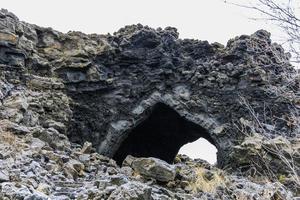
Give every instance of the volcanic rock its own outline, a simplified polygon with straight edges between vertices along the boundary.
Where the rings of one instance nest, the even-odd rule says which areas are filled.
[[[193,39],[181,39],[176,29],[172,27],[154,29],[140,24],[127,26],[107,35],[89,34],[73,31],[65,33],[20,21],[12,12],[2,9],[0,13],[0,171],[4,172],[0,179],[0,198],[9,199],[169,199],[290,199],[300,194],[299,176],[300,172],[299,145],[300,105],[299,76],[289,61],[290,55],[279,45],[271,41],[269,32],[261,29],[250,35],[242,35],[229,40],[226,46]],[[217,165],[213,166],[204,161],[176,155],[182,146],[203,137],[217,148]]]

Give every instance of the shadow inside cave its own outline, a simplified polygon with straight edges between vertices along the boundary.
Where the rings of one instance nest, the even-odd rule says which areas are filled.
[[[120,166],[127,155],[131,155],[135,157],[153,157],[161,159],[169,163],[173,163],[175,157],[182,146],[188,143],[195,141],[200,138],[204,138],[214,145],[215,143],[206,129],[186,119],[178,114],[174,109],[163,103],[155,104],[147,118],[139,124],[128,133],[127,137],[121,144],[114,155],[113,158]],[[201,151],[201,147],[199,147],[198,151]]]

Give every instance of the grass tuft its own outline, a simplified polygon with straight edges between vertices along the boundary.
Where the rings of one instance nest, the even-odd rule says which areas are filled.
[[[190,187],[193,193],[194,192],[205,192],[212,193],[216,192],[217,188],[220,187],[226,187],[226,179],[223,172],[220,170],[208,170],[202,167],[197,167],[193,170],[195,170],[196,178],[194,182],[190,183]]]

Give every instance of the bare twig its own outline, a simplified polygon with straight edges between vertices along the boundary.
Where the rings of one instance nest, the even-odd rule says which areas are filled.
[[[266,154],[274,155],[284,165],[287,170],[296,187],[300,188],[300,183],[299,166],[296,164],[294,152],[290,149],[292,151],[285,151],[282,147],[277,144],[273,142],[271,145],[272,146],[262,143],[262,147],[265,151]],[[263,125],[267,122],[261,122],[259,116],[255,111],[246,98],[240,95],[240,104],[246,107],[254,121],[250,126],[250,133],[246,126],[242,124],[242,128],[236,125],[236,127],[245,135],[251,138],[253,130],[254,131],[260,130],[259,131],[266,141],[270,141],[271,139],[269,132]],[[250,157],[251,162],[255,167],[260,168],[264,168],[267,176],[273,179],[277,179],[276,175],[269,166],[270,166],[261,151],[258,154],[259,161],[258,161]],[[286,138],[286,134],[276,131],[276,134],[280,135],[283,138],[289,140]],[[265,119],[268,118],[264,108],[263,118]],[[276,121],[274,118],[274,126],[276,126]],[[300,126],[298,122],[296,125]]]
[[[223,1],[230,5],[238,6],[238,7],[252,10],[256,11],[264,17],[259,18],[257,17],[249,17],[254,20],[259,20],[268,21],[275,25],[282,30],[281,33],[284,37],[285,41],[284,45],[287,49],[292,55],[291,62],[300,63],[300,19],[297,15],[299,12],[300,7],[296,7],[300,2],[299,0],[290,0],[280,4],[278,0],[264,0],[248,1],[244,3],[236,3],[233,0],[229,1]]]

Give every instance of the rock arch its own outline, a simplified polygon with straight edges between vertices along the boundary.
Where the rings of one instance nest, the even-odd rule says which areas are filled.
[[[289,57],[279,45],[271,43],[269,32],[260,30],[249,36],[244,35],[230,40],[226,47],[217,43],[210,44],[206,41],[187,39],[180,39],[176,28],[154,29],[147,26],[133,25],[122,28],[113,35],[89,35],[79,32],[60,33],[52,29],[25,24],[10,14],[4,13],[0,20],[7,20],[14,25],[5,28],[5,33],[0,34],[3,43],[0,52],[1,73],[0,82],[1,118],[32,128],[37,127],[56,129],[60,134],[66,134],[73,143],[92,142],[98,153],[113,157],[129,134],[148,120],[148,110],[153,110],[156,104],[160,102],[167,105],[186,120],[204,128],[213,139],[218,150],[218,166],[235,169],[243,163],[234,153],[247,135],[242,131],[246,122],[253,122],[253,113],[249,112],[249,106],[255,111],[257,119],[266,125],[268,134],[274,136],[283,133],[287,136],[297,136],[298,126],[290,126],[286,119],[293,119],[297,92],[299,89],[299,81],[293,78],[295,71],[289,62]],[[282,85],[289,85],[282,94]],[[286,94],[292,94],[290,98],[286,98]]]
[[[217,144],[206,129],[182,116],[171,107],[166,104],[159,102],[154,105],[144,119],[134,127],[129,130],[121,143],[115,152],[113,157],[120,165],[127,155],[132,155],[138,157],[154,157],[162,159],[170,163],[172,163],[180,148],[187,143],[192,142],[202,137],[215,145]],[[200,147],[198,151],[202,151]]]
[[[285,53],[280,45],[271,42],[270,33],[260,30],[249,36],[245,35],[229,40],[226,46],[216,43],[191,39],[180,39],[176,28],[169,27],[154,29],[140,24],[123,27],[112,35],[86,34],[76,31],[65,34],[49,28],[45,28],[19,21],[15,15],[5,10],[0,10],[0,113],[1,129],[6,129],[17,134],[31,133],[40,138],[44,137],[56,140],[67,139],[63,134],[67,135],[72,143],[92,142],[98,153],[117,159],[120,163],[125,154],[134,153],[138,156],[156,156],[171,162],[179,146],[183,143],[201,137],[211,138],[218,150],[218,167],[224,168],[237,174],[252,175],[252,166],[256,166],[261,160],[261,155],[265,155],[261,166],[257,166],[257,174],[282,174],[289,178],[290,171],[277,155],[267,151],[262,145],[279,144],[284,152],[295,147],[283,144],[295,144],[296,152],[299,132],[299,80],[293,67],[289,62],[290,54]],[[69,156],[70,145],[54,145],[53,150],[64,148]],[[137,149],[130,150],[127,146],[132,146]],[[265,164],[272,167],[266,170]],[[144,149],[148,144],[150,151]],[[288,180],[287,187],[292,186]]]

